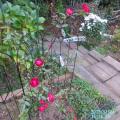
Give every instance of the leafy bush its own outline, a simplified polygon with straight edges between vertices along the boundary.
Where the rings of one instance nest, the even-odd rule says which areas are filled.
[[[64,13],[65,9],[63,2],[64,1],[58,0],[56,2],[56,8],[58,13]]]
[[[21,64],[25,62],[24,59],[23,59],[27,52],[28,54],[28,51],[29,53],[27,45],[28,46],[34,45],[34,43],[36,40],[36,33],[44,29],[41,24],[44,23],[45,19],[43,17],[39,17],[37,16],[37,12],[33,7],[27,6],[14,5],[9,2],[7,2],[2,5],[2,7],[0,13],[1,29],[3,29],[2,36],[2,40],[0,43],[0,53],[4,55],[6,54],[12,58],[13,58],[15,62],[20,62]],[[26,57],[27,60],[28,58],[28,62],[31,61],[29,60],[31,59]],[[28,64],[27,66],[29,69],[29,63],[26,64]],[[4,10],[4,14],[3,12]]]
[[[8,73],[10,73],[9,71],[11,71],[8,64],[15,64],[12,66],[18,69],[14,69],[13,73],[20,72],[23,74],[26,69],[30,69],[33,61],[32,60],[33,58],[32,53],[30,50],[38,44],[37,37],[38,37],[37,33],[42,31],[44,29],[42,25],[44,23],[45,19],[46,18],[40,17],[37,14],[36,8],[35,8],[33,3],[22,5],[24,6],[14,3],[16,4],[13,4],[9,2],[4,2],[6,3],[2,4],[0,11],[0,29],[2,32],[1,31],[0,50],[0,65],[2,65],[5,69],[5,71],[7,67],[8,70],[9,68]],[[13,81],[15,77],[15,73],[13,77],[12,74],[11,74]],[[17,79],[18,81],[19,77],[17,73]],[[20,71],[18,70],[19,68],[20,70]],[[9,78],[10,80],[10,77]]]
[[[106,26],[107,20],[105,19],[103,19],[97,15],[92,13],[91,13],[87,16],[85,16],[85,22],[84,22],[80,25],[83,27],[80,27],[80,30],[83,34],[84,35],[86,36],[86,42],[83,44],[90,49],[91,48],[99,45],[102,40],[104,40],[103,36],[102,35],[106,30]]]

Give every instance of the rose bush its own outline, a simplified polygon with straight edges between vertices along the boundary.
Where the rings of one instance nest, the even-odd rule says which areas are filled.
[[[20,116],[24,117],[21,114],[23,114],[23,112],[26,113],[24,112],[29,111],[33,110],[34,111],[39,110],[37,111],[42,112],[46,111],[47,108],[48,110],[49,105],[53,103],[55,100],[55,96],[51,91],[51,90],[47,85],[47,83],[45,86],[45,82],[47,81],[40,81],[39,76],[39,75],[36,77],[32,77],[29,82],[28,85],[27,85],[25,90],[26,96],[23,97],[22,102],[19,103],[22,104],[23,102],[24,108],[23,106],[24,110],[22,110],[20,115]],[[35,69],[42,70],[42,68],[45,63],[43,59],[39,58],[37,58],[36,60],[35,58],[34,65],[37,68]],[[27,105],[26,103],[27,100]]]
[[[83,3],[76,6],[73,6],[73,8],[69,7],[66,9],[65,13],[60,14],[60,19],[57,19],[56,26],[60,28],[61,28],[61,33],[64,38],[64,42],[66,42],[66,40],[68,40],[67,43],[68,41],[73,42],[80,41],[79,43],[86,47],[87,49],[91,49],[91,48],[95,47],[100,44],[101,41],[105,39],[104,34],[106,32],[107,26],[107,20],[102,18],[96,14],[93,12],[95,12],[94,8],[92,4]],[[77,36],[80,36],[78,35],[83,36],[80,38],[82,39],[75,40],[77,39],[73,39]],[[84,41],[82,38],[85,38]],[[70,37],[72,39],[69,39]],[[67,39],[65,38],[69,38]]]

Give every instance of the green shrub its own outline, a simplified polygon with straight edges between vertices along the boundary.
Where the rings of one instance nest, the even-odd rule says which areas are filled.
[[[78,118],[85,118],[87,120],[92,120],[95,118],[92,118],[93,116],[92,117],[93,111],[96,117],[95,120],[98,120],[99,116],[98,117],[97,119],[97,114],[95,114],[95,111],[101,111],[101,119],[102,117],[104,118],[107,113],[105,114],[103,113],[102,115],[102,111],[109,111],[109,112],[113,110],[114,106],[114,103],[106,98],[106,97],[103,96],[94,88],[87,82],[78,78],[77,78],[73,80],[72,84],[71,89],[68,94],[68,99],[69,103],[72,107],[77,115]]]

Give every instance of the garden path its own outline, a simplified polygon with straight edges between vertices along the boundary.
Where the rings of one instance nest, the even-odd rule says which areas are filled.
[[[104,56],[94,50],[90,51],[81,46],[77,48],[74,43],[74,47],[73,48],[68,50],[68,48],[64,42],[60,42],[62,43],[56,41],[53,45],[52,51],[60,55],[65,59],[65,55],[66,56],[73,60],[74,61],[72,61],[68,63],[66,62],[67,67],[71,73],[72,72],[74,71],[75,75],[88,81],[96,88],[100,91],[100,93],[108,97],[114,101],[117,105],[118,109],[117,110],[110,120],[120,120],[120,106],[119,108],[120,102],[120,63],[110,56]],[[61,45],[61,49],[59,49],[60,47]]]

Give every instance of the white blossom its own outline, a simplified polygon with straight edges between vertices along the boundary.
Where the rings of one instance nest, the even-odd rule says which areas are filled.
[[[84,27],[85,25],[85,23],[81,23],[81,26]]]
[[[83,30],[86,24],[88,30],[89,29],[90,29],[93,25],[94,27],[97,22],[103,23],[101,24],[107,23],[107,20],[105,19],[103,19],[97,15],[92,13],[88,13],[90,14],[87,16],[85,16],[84,20],[85,18],[85,23],[81,23],[81,26],[79,30],[82,31],[83,31]],[[92,22],[90,21],[93,20]]]
[[[82,31],[83,31],[82,27],[80,27],[79,30]]]
[[[85,21],[90,21],[92,18],[93,22],[96,22],[107,23],[107,20],[105,19],[100,18],[98,15],[91,13],[89,13],[89,15],[85,17]]]

